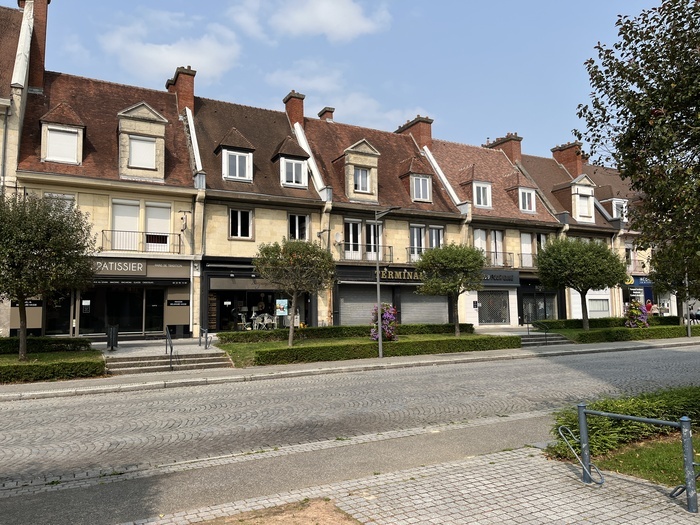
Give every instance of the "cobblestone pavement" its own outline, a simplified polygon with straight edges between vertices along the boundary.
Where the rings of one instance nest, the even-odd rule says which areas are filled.
[[[685,511],[685,499],[673,500],[668,498],[668,489],[629,477],[615,474],[607,474],[603,486],[582,484],[579,472],[570,465],[546,460],[541,451],[530,447],[471,458],[461,461],[423,467],[340,483],[213,506],[131,522],[122,525],[187,525],[223,516],[232,516],[246,511],[272,507],[309,498],[329,497],[340,508],[364,524],[389,525],[428,524],[455,525],[500,525],[505,524],[538,525],[552,524],[659,525],[698,524],[698,515]]]

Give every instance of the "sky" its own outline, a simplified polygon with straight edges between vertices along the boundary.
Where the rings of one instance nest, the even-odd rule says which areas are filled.
[[[477,146],[514,132],[523,137],[522,153],[550,157],[552,147],[575,140],[572,130],[584,125],[576,116],[577,105],[589,102],[590,88],[584,62],[594,56],[597,42],[611,45],[617,41],[616,15],[634,15],[661,4],[661,0],[502,0],[495,2],[460,0],[148,0],[96,1],[92,0],[55,0],[49,5],[46,63],[47,70],[162,90],[179,65],[195,68],[195,95],[280,111],[284,109],[282,99],[292,90],[305,94],[305,115],[315,118],[326,105],[335,108],[334,121],[391,131],[419,115],[434,119],[432,137]],[[17,0],[0,0],[0,5],[17,8]]]

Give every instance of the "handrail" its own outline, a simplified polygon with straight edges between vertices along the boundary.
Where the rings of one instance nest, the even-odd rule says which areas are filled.
[[[211,345],[213,337],[208,335],[208,329],[202,329],[204,330],[200,330],[198,346],[201,346],[202,342],[202,335],[204,335],[205,349],[205,350],[208,349]]]
[[[538,320],[533,321],[525,320],[528,328],[528,335],[530,335],[530,324],[532,327],[542,331],[544,331],[545,337],[545,345],[549,344],[548,343],[548,338],[549,326],[545,323]]]
[[[168,346],[170,350],[170,362],[169,364],[171,372],[173,369],[173,342],[170,333],[169,327],[166,325],[165,329],[166,353],[167,356],[168,352]]]

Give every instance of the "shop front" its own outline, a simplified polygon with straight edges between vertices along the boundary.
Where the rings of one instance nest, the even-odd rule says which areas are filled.
[[[400,324],[443,324],[451,322],[447,298],[443,296],[430,296],[417,294],[416,290],[421,281],[418,273],[415,269],[406,267],[392,267],[390,268],[381,268],[379,273],[381,302],[392,304],[397,310],[397,319]],[[352,325],[370,325],[377,300],[377,280],[376,269],[371,267],[338,265],[336,269],[338,279],[333,295],[334,324],[347,326]]]
[[[527,324],[534,321],[558,318],[557,297],[557,291],[544,288],[538,279],[530,279],[521,277],[518,289],[518,313],[520,324]]]
[[[297,312],[290,312],[291,300],[288,295],[256,274],[250,260],[210,260],[203,261],[202,288],[202,304],[207,306],[202,308],[202,326],[211,331],[227,331],[280,328],[287,327],[291,321],[298,325],[315,326],[316,298],[305,294],[298,299]]]
[[[114,258],[96,258],[96,271],[91,288],[81,292],[74,291],[60,294],[46,300],[27,301],[28,332],[38,335],[60,335],[105,336],[109,326],[116,326],[120,335],[143,336],[154,333],[162,334],[167,325],[175,337],[190,336],[191,297],[190,284],[190,261]],[[19,315],[17,305],[13,304],[11,315],[11,333],[16,334],[19,327]]]
[[[475,304],[477,311],[478,325],[494,325],[517,326],[518,322],[517,313],[517,291],[520,283],[518,271],[483,270],[484,277],[482,283],[484,289],[477,291]]]

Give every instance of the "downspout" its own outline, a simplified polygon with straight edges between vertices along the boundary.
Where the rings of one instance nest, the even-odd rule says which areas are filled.
[[[3,124],[3,139],[0,169],[0,193],[4,194],[5,190],[7,155],[8,127],[8,121],[10,113],[10,101],[8,100],[5,106],[5,112]],[[0,99],[0,104],[5,105],[5,100]]]

